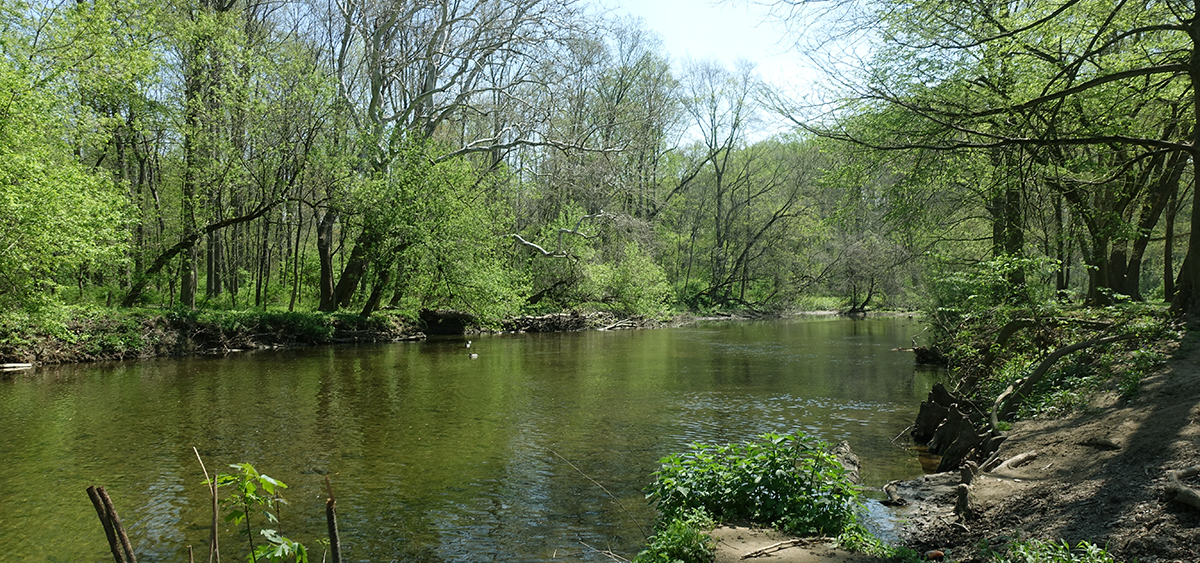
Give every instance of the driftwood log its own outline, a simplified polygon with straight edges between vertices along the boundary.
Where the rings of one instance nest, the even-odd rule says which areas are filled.
[[[548,332],[568,332],[589,330],[589,317],[578,312],[560,313],[537,316],[522,316],[506,320],[503,324],[503,330],[510,332],[525,332],[529,333]]]

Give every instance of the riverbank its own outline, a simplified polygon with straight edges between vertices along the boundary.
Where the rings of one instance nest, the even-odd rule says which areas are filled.
[[[246,350],[356,343],[371,343],[420,340],[432,333],[423,319],[410,317],[395,311],[380,311],[367,318],[351,313],[260,311],[116,309],[67,309],[59,318],[20,321],[9,319],[0,324],[0,362],[42,365],[141,359],[227,353]],[[481,327],[466,315],[467,328],[460,325],[451,330],[455,334],[547,332],[644,329],[682,327],[702,322],[735,321],[775,318],[734,313],[700,316],[689,313],[681,313],[662,318],[620,315],[606,311],[587,313],[575,311],[531,316],[512,317],[491,328]],[[837,315],[834,311],[799,312],[793,315]]]
[[[412,321],[398,314],[381,313],[364,318],[355,314],[269,311],[160,311],[140,309],[72,309],[64,318],[16,325],[12,320],[0,328],[0,363],[58,364],[223,353],[245,350],[366,342],[380,342],[421,339],[425,336]]]
[[[915,502],[903,511],[910,521],[905,529],[906,543],[919,551],[942,549],[959,562],[987,561],[987,550],[1003,551],[1012,542],[1031,539],[1064,540],[1074,545],[1085,540],[1104,547],[1119,561],[1150,563],[1200,560],[1200,509],[1178,502],[1168,472],[1195,466],[1200,458],[1200,347],[1175,348],[1167,365],[1144,378],[1136,398],[1122,401],[1116,393],[1101,394],[1082,412],[1058,419],[1025,421],[1014,424],[999,452],[1003,459],[1034,451],[1037,457],[1017,467],[1007,467],[981,475],[971,488],[969,515],[960,518],[953,513],[957,495],[934,484],[948,480],[957,487],[958,473],[928,476],[907,493]],[[1198,487],[1184,479],[1184,486]]]
[[[940,550],[950,562],[979,563],[994,561],[1016,542],[1039,540],[1076,545],[1084,541],[1104,548],[1118,561],[1148,563],[1200,562],[1200,508],[1183,503],[1169,472],[1195,467],[1200,459],[1200,347],[1170,342],[1171,359],[1160,369],[1144,376],[1137,396],[1126,400],[1115,392],[1099,394],[1083,411],[1061,418],[1028,420],[1014,423],[998,453],[1001,460],[1028,461],[978,474],[970,485],[965,514],[958,495],[963,476],[959,471],[929,475],[899,484],[898,493],[908,505],[895,509],[906,522],[901,532],[903,545],[921,553]],[[759,559],[781,563],[806,563],[820,561],[876,561],[834,549],[829,542],[786,544],[791,538],[757,530],[717,529],[717,561],[734,561],[750,551],[768,546],[782,546]],[[1180,485],[1200,489],[1200,479],[1183,477]]]

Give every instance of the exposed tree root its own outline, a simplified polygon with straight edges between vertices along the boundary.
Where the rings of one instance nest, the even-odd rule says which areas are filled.
[[[1034,460],[1038,457],[1038,452],[1034,451],[1028,451],[1012,457],[1004,461],[994,468],[993,471],[1009,468],[1015,468]]]
[[[1200,510],[1200,492],[1196,489],[1183,484],[1181,480],[1195,477],[1200,474],[1200,466],[1193,466],[1182,470],[1172,471],[1168,471],[1167,474],[1170,481],[1170,488],[1175,494],[1174,501],[1182,503]]]

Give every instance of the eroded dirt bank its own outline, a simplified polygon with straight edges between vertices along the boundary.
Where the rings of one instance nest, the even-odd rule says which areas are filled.
[[[1098,398],[1087,411],[1061,419],[1020,422],[1013,427],[999,453],[1005,458],[1036,451],[1036,458],[1016,468],[1005,468],[981,475],[972,486],[970,514],[961,518],[954,514],[959,473],[928,476],[901,493],[916,502],[905,510],[911,520],[905,530],[907,544],[919,551],[941,549],[957,561],[986,561],[986,549],[999,550],[1012,541],[1029,539],[1064,540],[1074,544],[1084,539],[1106,547],[1118,560],[1139,562],[1200,561],[1200,511],[1176,501],[1166,472],[1200,464],[1200,347],[1175,354],[1168,365],[1144,379],[1138,397],[1123,403],[1111,395]],[[1194,478],[1187,486],[1200,487]]]

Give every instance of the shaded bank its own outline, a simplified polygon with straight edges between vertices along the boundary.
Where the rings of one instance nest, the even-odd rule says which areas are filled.
[[[146,359],[152,357],[220,353],[240,350],[362,342],[383,342],[424,338],[419,326],[400,315],[379,313],[368,318],[352,314],[304,313],[273,311],[218,311],[76,310],[64,321],[34,325],[10,323],[0,326],[0,361],[51,364],[115,360]]]
[[[471,315],[453,311],[421,311],[416,317],[393,310],[377,311],[369,317],[348,313],[262,311],[119,309],[71,309],[65,319],[39,322],[0,321],[0,363],[56,364],[172,357],[250,350],[336,344],[390,342],[422,339],[429,335],[494,333],[498,332],[529,333],[681,327],[703,321],[737,321],[779,317],[727,315],[701,318],[687,313],[665,318],[621,315],[606,311],[586,313],[577,311],[512,317],[488,327]]]

